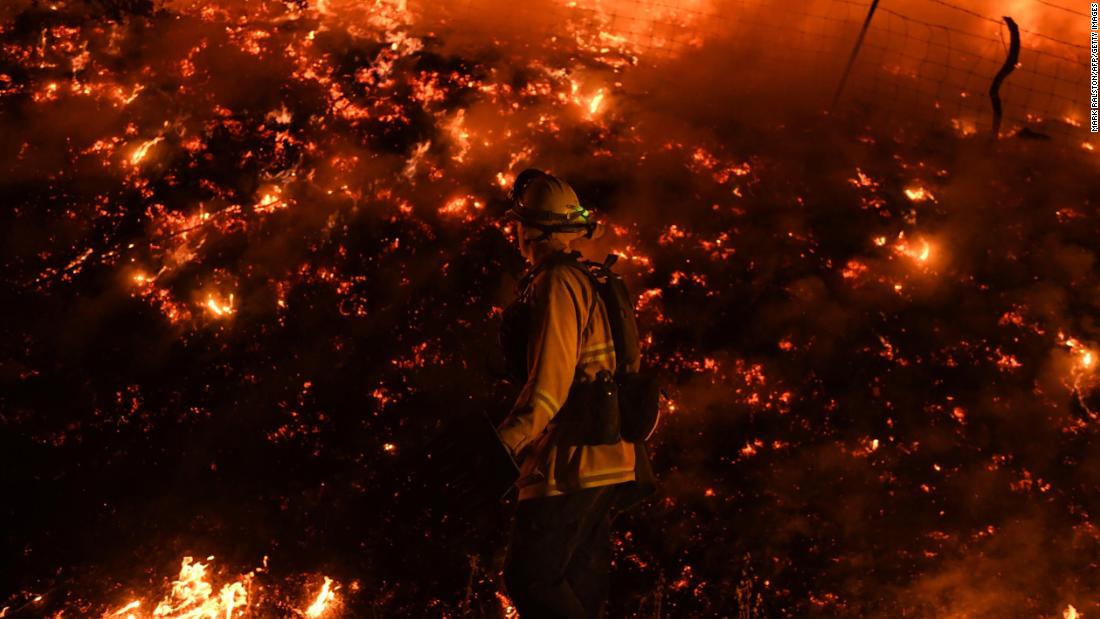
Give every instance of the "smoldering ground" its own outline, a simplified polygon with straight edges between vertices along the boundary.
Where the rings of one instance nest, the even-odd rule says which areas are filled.
[[[25,613],[98,614],[136,597],[157,601],[183,554],[212,555],[232,574],[271,560],[254,614],[287,614],[299,583],[320,572],[339,581],[347,615],[500,613],[498,572],[507,510],[456,516],[420,454],[443,416],[483,410],[502,415],[516,389],[489,372],[499,314],[522,267],[500,215],[511,175],[527,165],[542,165],[569,180],[610,226],[585,248],[593,258],[615,251],[638,299],[649,359],[665,370],[670,398],[652,445],[662,493],[619,520],[612,616],[1060,616],[1071,605],[1088,617],[1096,608],[1096,416],[1088,401],[1097,352],[1096,157],[1076,140],[960,137],[945,117],[930,122],[919,101],[892,100],[890,114],[821,113],[847,49],[839,37],[811,81],[804,67],[766,62],[775,40],[712,36],[653,63],[631,38],[602,38],[599,12],[578,21],[558,5],[532,6],[565,21],[506,20],[498,33],[478,34],[503,7],[481,4],[426,29],[396,4],[357,8],[328,5],[171,5],[120,19],[91,5],[22,6],[5,20],[2,105],[5,217],[4,453],[6,604]],[[769,18],[763,5],[744,16],[746,25]],[[704,34],[722,29],[685,15]]]

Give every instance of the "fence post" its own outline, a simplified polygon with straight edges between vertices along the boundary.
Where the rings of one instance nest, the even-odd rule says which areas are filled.
[[[989,91],[993,109],[993,122],[991,140],[998,140],[1002,119],[1002,104],[999,91],[1004,80],[1015,70],[1020,50],[1020,36],[1018,26],[1011,17],[1005,16],[1003,18],[1010,32],[1010,44],[1008,54],[1004,63],[994,78]]]
[[[870,7],[855,44],[853,48],[842,76],[830,105],[830,110],[835,107],[845,87],[848,78],[862,45],[865,36],[880,0],[872,0]]]

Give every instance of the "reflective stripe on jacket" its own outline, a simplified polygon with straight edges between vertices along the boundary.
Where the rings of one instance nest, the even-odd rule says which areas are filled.
[[[633,444],[626,441],[604,445],[567,445],[563,424],[555,417],[565,403],[575,375],[591,381],[600,370],[615,370],[614,344],[606,311],[590,278],[578,265],[558,262],[544,268],[532,282],[533,312],[527,350],[528,379],[510,414],[498,428],[501,439],[520,463],[519,499],[562,494],[582,489],[635,480],[636,451]]]

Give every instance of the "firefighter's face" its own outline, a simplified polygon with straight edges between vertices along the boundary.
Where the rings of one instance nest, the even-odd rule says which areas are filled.
[[[529,261],[534,261],[534,239],[539,232],[535,229],[524,226],[522,222],[518,222],[516,232],[517,246],[521,254]]]

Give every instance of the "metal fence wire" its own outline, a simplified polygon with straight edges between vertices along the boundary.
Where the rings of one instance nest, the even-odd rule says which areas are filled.
[[[870,110],[889,121],[892,109],[900,121],[953,126],[961,135],[990,133],[993,113],[988,92],[994,76],[1006,61],[1010,38],[1003,16],[1011,17],[1020,25],[1021,45],[1018,65],[999,90],[1004,103],[1003,136],[1025,128],[1054,137],[1081,140],[1087,139],[1088,59],[1086,9],[1047,0],[1019,0],[1003,7],[987,2],[965,5],[939,0],[880,0],[836,110]],[[794,80],[801,97],[828,109],[872,0],[807,0],[791,4],[767,0],[542,0],[510,4],[501,2],[490,11],[482,0],[457,0],[442,6],[423,0],[410,0],[410,8],[427,17],[425,24],[439,25],[465,13],[477,12],[475,27],[490,39],[518,29],[554,37],[571,37],[584,30],[601,40],[626,43],[638,51],[640,62],[654,63],[699,55],[699,62],[723,66],[712,57],[717,48],[727,61],[755,67],[739,75],[744,88],[790,89]],[[1006,15],[987,14],[999,7]],[[785,80],[773,79],[778,71]]]

